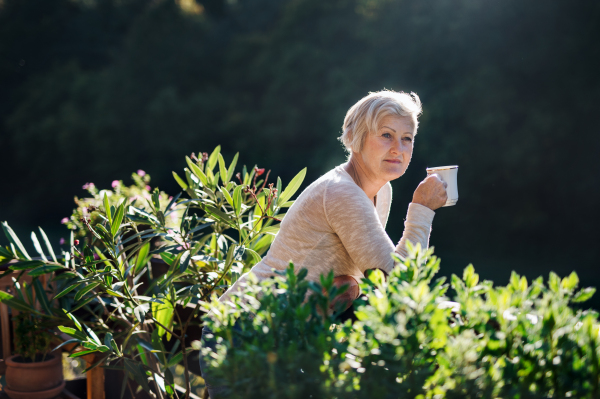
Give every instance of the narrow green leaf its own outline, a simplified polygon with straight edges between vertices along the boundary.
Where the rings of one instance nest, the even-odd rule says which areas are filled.
[[[103,201],[105,210],[105,213],[109,222],[109,224],[112,224],[112,220],[111,207],[108,198],[107,193],[105,192]]]
[[[117,209],[115,213],[115,216],[111,224],[111,233],[113,237],[116,237],[116,235],[120,228],[124,215],[124,205],[122,202]]]
[[[83,341],[87,340],[87,338],[84,333],[75,329],[71,327],[62,326],[58,326],[58,327],[60,331],[73,337]]]
[[[79,286],[79,284],[72,284],[68,286],[62,291],[53,298],[56,299],[57,299],[65,295]]]
[[[66,269],[62,266],[58,265],[45,265],[36,268],[32,270],[27,274],[31,276],[34,277],[60,270],[64,270]]]
[[[239,155],[239,151],[234,157],[228,169],[227,174],[227,179],[228,183],[232,179],[235,169],[235,167],[238,161]]]
[[[58,263],[56,256],[46,234],[42,228],[40,227],[39,226],[40,233],[44,241],[50,255],[55,263]]]
[[[175,172],[173,171],[172,173],[177,183],[181,186],[184,191],[188,189],[188,184],[181,179],[179,175]]]
[[[142,270],[144,266],[146,266],[149,260],[150,242],[147,242],[146,244],[141,247],[137,255],[134,271],[135,274],[137,275],[138,272]]]
[[[78,301],[89,292],[99,285],[101,283],[96,283],[98,282],[89,284],[81,289],[75,296],[75,301]]]
[[[83,350],[85,351],[81,351],[75,352],[69,355],[69,357],[74,358],[75,358],[87,355],[87,354],[94,353],[97,351],[95,350]]]
[[[280,195],[277,201],[277,205],[280,206],[286,202],[294,195],[301,185],[304,179],[306,174],[307,168],[304,168],[295,176]]]
[[[52,315],[52,311],[50,307],[49,300],[40,280],[35,278],[32,283],[36,293],[36,299],[40,304],[42,308],[48,315]]]
[[[32,312],[36,314],[40,314],[34,308],[22,300],[14,297],[6,292],[0,290],[0,303],[6,304],[8,306],[16,310],[26,312]]]
[[[71,319],[79,331],[84,331],[82,330],[82,326],[81,324],[75,316],[71,313],[63,309],[63,311],[67,316],[70,320]]]
[[[40,256],[43,260],[46,260],[46,257],[40,244],[34,231],[31,234],[31,239],[34,245],[34,247],[36,251]]]
[[[11,243],[20,251],[23,256],[29,260],[31,260],[31,258],[20,241],[15,233],[12,229],[8,224],[7,222],[2,222],[2,226],[6,236],[10,243]]]
[[[200,180],[203,186],[208,186],[208,181],[207,177],[203,171],[188,157],[186,155],[186,161],[190,169]]]
[[[29,260],[31,261],[25,261],[12,264],[8,267],[12,270],[23,270],[32,269],[45,264],[43,261],[34,260],[34,261]]]
[[[218,154],[219,171],[223,185],[227,185],[228,182],[227,175],[228,177],[226,165],[223,156],[220,154]]]
[[[172,367],[178,365],[183,359],[183,354],[182,352],[178,352],[178,353],[170,358],[168,362],[167,367]]]
[[[219,153],[220,154],[221,147],[220,145],[215,148],[215,149],[210,155],[206,164],[206,168],[212,172],[212,171],[216,165],[218,157]]]
[[[221,191],[226,200],[230,205],[233,209],[234,207],[234,203],[232,198],[230,194],[226,189],[226,188],[221,187]]]
[[[239,216],[240,214],[242,202],[242,189],[243,189],[241,185],[238,185],[234,190],[232,199],[233,201],[233,206],[236,216]]]

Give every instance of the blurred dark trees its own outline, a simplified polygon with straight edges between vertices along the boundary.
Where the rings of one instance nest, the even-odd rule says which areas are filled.
[[[594,232],[600,219],[598,179],[600,79],[600,4],[593,2],[548,1],[544,2],[460,0],[453,1],[359,0],[0,0],[0,142],[3,164],[0,219],[25,227],[55,224],[72,209],[72,195],[83,195],[80,186],[89,180],[104,187],[140,168],[148,171],[163,190],[177,191],[170,172],[184,168],[183,155],[223,145],[226,155],[241,151],[241,162],[269,168],[288,179],[304,166],[310,167],[307,183],[345,159],[337,138],[346,110],[366,93],[384,88],[418,92],[425,107],[412,164],[406,176],[394,183],[395,200],[388,230],[395,241],[400,237],[406,206],[427,165],[459,164],[460,204],[438,211],[431,239],[448,270],[455,271],[474,261],[485,278],[496,277],[504,282],[512,268],[534,277],[553,269],[562,274],[575,268],[589,284],[599,284],[598,251]]]

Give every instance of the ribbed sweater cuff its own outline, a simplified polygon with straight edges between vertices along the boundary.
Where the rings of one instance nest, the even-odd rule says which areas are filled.
[[[435,212],[429,208],[420,204],[414,203],[409,203],[406,219],[406,222],[411,224],[432,226],[431,225],[435,216]]]

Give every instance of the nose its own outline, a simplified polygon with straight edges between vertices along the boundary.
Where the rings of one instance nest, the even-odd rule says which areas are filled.
[[[400,154],[402,154],[402,143],[401,138],[399,138],[395,140],[394,139],[390,150],[393,155],[396,156]]]

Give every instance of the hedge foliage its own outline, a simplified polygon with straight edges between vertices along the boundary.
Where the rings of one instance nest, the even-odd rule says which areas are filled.
[[[571,305],[591,298],[595,290],[591,288],[578,290],[579,279],[575,273],[562,279],[552,272],[545,284],[541,277],[531,282],[513,272],[509,285],[495,287],[491,281],[481,281],[471,264],[465,269],[462,278],[453,275],[450,284],[443,278],[433,279],[441,264],[431,251],[412,247],[406,260],[397,259],[397,265],[387,279],[381,271],[374,271],[360,284],[364,295],[358,302],[355,321],[338,322],[339,311],[328,315],[320,309],[328,309],[330,299],[338,293],[331,275],[322,278],[321,285],[305,280],[306,270],[295,271],[292,265],[277,278],[259,283],[253,281],[228,304],[213,302],[205,321],[220,344],[216,353],[209,357],[216,376],[229,386],[231,398],[559,398],[567,397],[594,398],[599,394],[599,328],[597,312],[577,310]]]

